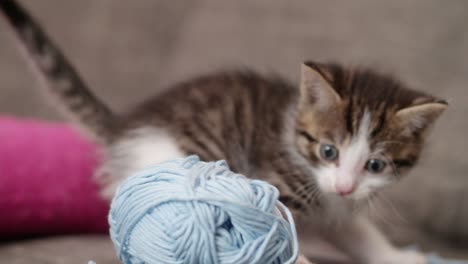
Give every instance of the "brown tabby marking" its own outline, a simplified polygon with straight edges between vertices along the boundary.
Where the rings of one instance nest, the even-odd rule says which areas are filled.
[[[226,159],[233,169],[252,177],[275,181],[289,198],[306,207],[319,197],[313,170],[325,163],[316,152],[320,144],[348,145],[356,133],[365,111],[370,113],[372,130],[369,144],[372,150],[379,149],[396,168],[395,173],[411,168],[417,161],[424,142],[425,132],[445,107],[445,103],[423,93],[408,89],[394,79],[367,69],[347,68],[334,64],[306,63],[302,68],[302,79],[300,89],[280,77],[264,76],[249,71],[239,72],[217,73],[178,84],[167,92],[138,106],[131,112],[118,116],[88,90],[71,65],[24,9],[14,1],[0,1],[0,7],[23,45],[32,56],[36,67],[52,93],[58,98],[68,112],[108,144],[110,164],[120,164],[118,169],[111,169],[110,173],[117,179],[124,179],[132,170],[123,170],[124,165],[132,168],[131,160],[142,160],[142,157],[126,156],[120,143],[142,134],[131,131],[154,131],[144,127],[154,128],[174,138],[179,152],[186,154],[197,154],[204,160]],[[117,149],[120,153],[112,153]]]
[[[357,131],[362,117],[365,111],[369,111],[372,117],[371,122],[370,144],[373,149],[379,148],[393,163],[397,174],[401,175],[400,171],[408,169],[416,164],[423,146],[427,130],[433,123],[446,107],[447,103],[432,96],[408,88],[394,78],[363,68],[347,68],[334,64],[318,64],[310,62],[305,64],[323,76],[322,86],[327,86],[332,92],[336,92],[330,106],[322,112],[314,106],[316,99],[313,94],[300,106],[306,110],[299,113],[297,129],[300,135],[304,135],[309,138],[308,143],[309,149],[304,154],[315,163],[321,159],[317,157],[317,146],[319,142],[342,143],[349,140]],[[416,116],[395,117],[400,110],[420,108]],[[421,118],[421,126],[405,133],[411,126],[412,118],[416,119]],[[300,149],[305,149],[303,140],[300,144]]]
[[[383,187],[396,181],[410,170],[418,160],[429,129],[448,104],[424,93],[409,89],[394,78],[368,69],[343,67],[337,64],[306,63],[301,66],[301,81],[298,86],[276,76],[266,76],[250,71],[235,71],[216,73],[180,83],[168,91],[137,106],[134,110],[120,115],[113,112],[88,89],[68,61],[21,5],[13,0],[0,0],[0,8],[37,71],[49,90],[72,116],[101,139],[107,158],[100,171],[101,179],[105,184],[106,197],[111,198],[120,181],[149,165],[190,154],[197,154],[204,160],[226,159],[232,169],[249,177],[265,180],[278,187],[283,202],[300,213],[315,212],[307,218],[332,243],[359,263],[420,264],[425,262],[424,256],[415,252],[397,250],[369,223],[351,213],[356,201],[366,200]],[[341,225],[331,227],[327,224],[336,220]]]

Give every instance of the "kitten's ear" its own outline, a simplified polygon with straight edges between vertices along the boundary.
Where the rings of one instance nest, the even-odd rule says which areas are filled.
[[[300,106],[302,107],[309,106],[313,105],[313,108],[321,112],[325,112],[334,107],[341,101],[340,97],[330,84],[324,77],[325,72],[324,69],[321,70],[319,65],[310,63],[303,63],[301,66],[301,81],[300,85],[301,95],[301,99]]]
[[[445,110],[448,106],[447,102],[439,100],[431,100],[433,101],[420,104],[414,105],[398,110],[395,115],[395,118],[398,124],[401,129],[403,134],[411,135],[414,132],[424,131],[426,129],[430,127]]]

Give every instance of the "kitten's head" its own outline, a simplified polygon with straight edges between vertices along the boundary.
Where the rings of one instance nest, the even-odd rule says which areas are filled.
[[[405,175],[418,161],[428,130],[439,116],[447,108],[447,103],[426,94],[406,88],[403,84],[388,76],[376,73],[367,69],[349,69],[333,64],[306,63],[302,66],[301,85],[301,95],[297,125],[297,144],[301,154],[309,160],[315,171],[316,179],[320,189],[325,193],[332,193],[355,200],[359,200]]]

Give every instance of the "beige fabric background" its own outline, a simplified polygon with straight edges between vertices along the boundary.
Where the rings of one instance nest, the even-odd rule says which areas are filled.
[[[289,1],[273,0],[240,1],[198,0],[173,1],[151,0],[118,1],[102,0],[67,1],[63,0],[22,0],[44,24],[44,25],[77,66],[94,91],[115,109],[120,111],[168,86],[172,82],[198,74],[225,67],[247,66],[262,71],[275,71],[297,81],[300,62],[306,59],[319,60],[333,60],[353,64],[371,65],[394,73],[413,86],[448,99],[451,107],[435,128],[424,162],[411,176],[388,193],[388,198],[394,205],[394,209],[386,202],[379,205],[378,222],[400,243],[420,243],[428,250],[436,250],[448,255],[468,255],[468,165],[467,161],[468,97],[468,1],[462,0],[403,0],[383,1],[363,0],[345,1],[293,0]],[[48,119],[61,119],[52,106],[41,97],[37,83],[16,50],[2,22],[0,29],[0,113]],[[112,263],[114,259],[111,245],[102,237],[70,237],[20,242],[0,246],[0,263],[85,263],[89,259],[96,259],[99,264]]]

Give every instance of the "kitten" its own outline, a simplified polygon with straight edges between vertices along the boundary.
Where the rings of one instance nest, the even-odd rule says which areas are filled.
[[[225,159],[233,170],[253,178],[265,180],[277,186],[282,194],[281,199],[298,214],[307,215],[319,234],[360,263],[414,264],[425,263],[424,257],[416,253],[397,250],[365,219],[352,213],[354,207],[387,185],[395,183],[416,165],[429,130],[439,116],[447,108],[447,103],[430,95],[410,89],[391,77],[363,68],[349,68],[330,63],[305,62],[301,68],[301,82],[297,86],[279,77],[262,75],[251,71],[220,72],[179,83],[167,91],[142,103],[129,112],[121,114],[114,113],[89,90],[65,57],[24,9],[13,0],[2,0],[0,8],[49,92],[57,97],[65,110],[101,142],[107,158],[99,173],[104,181],[104,192],[107,198],[111,198],[118,183],[136,171],[155,163],[196,153],[205,161]]]

